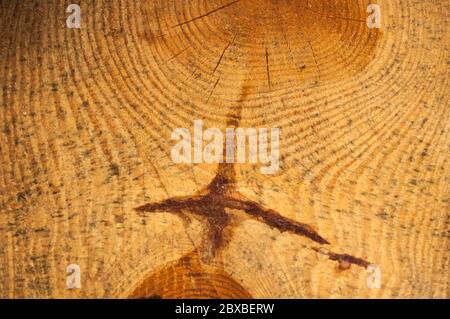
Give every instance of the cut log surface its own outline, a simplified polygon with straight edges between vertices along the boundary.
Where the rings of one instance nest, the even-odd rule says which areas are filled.
[[[0,0],[0,298],[450,298],[450,213],[449,0],[443,0],[113,0],[81,1],[81,29],[66,27],[68,1]],[[274,175],[261,174],[261,164],[219,163],[175,164],[171,157],[173,131],[178,128],[192,129],[195,120],[202,120],[204,128],[280,128],[281,169]],[[372,2],[381,6],[381,29],[367,27],[368,7]],[[69,290],[67,267],[74,264],[80,267],[81,288]],[[379,270],[381,287],[370,285]]]

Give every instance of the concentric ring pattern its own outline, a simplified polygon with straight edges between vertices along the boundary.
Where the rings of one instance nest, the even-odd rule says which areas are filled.
[[[0,297],[127,297],[149,272],[153,293],[165,296],[299,297],[449,297],[449,250],[450,144],[448,1],[432,0],[276,0],[83,0],[81,29],[66,28],[68,1],[0,1],[0,266]],[[236,165],[239,193],[288,217],[313,226],[330,241],[333,250],[359,256],[378,265],[382,272],[382,289],[369,289],[366,284],[368,274],[362,269],[339,270],[331,260],[321,258],[306,239],[284,234],[254,221],[240,220],[233,229],[232,238],[217,265],[198,265],[199,277],[194,278],[180,262],[198,248],[204,228],[203,220],[171,214],[137,215],[132,208],[171,197],[191,195],[209,183],[216,173],[217,164],[175,165],[170,158],[172,130],[182,127],[191,128],[195,119],[203,119],[205,127],[225,128],[228,114],[239,104],[242,108],[242,127],[281,127],[282,166],[277,176],[262,176],[257,165]],[[367,6],[375,1],[382,10],[382,29],[367,28]],[[83,289],[68,290],[66,266],[80,264]],[[243,87],[248,89],[245,100],[241,100]]]

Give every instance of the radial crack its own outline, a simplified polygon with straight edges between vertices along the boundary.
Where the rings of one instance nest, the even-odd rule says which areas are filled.
[[[195,21],[209,16],[210,15],[228,7],[229,7],[236,3],[240,1],[241,0],[237,0],[232,2],[217,8],[213,10],[201,15],[175,25],[172,27],[179,27]]]

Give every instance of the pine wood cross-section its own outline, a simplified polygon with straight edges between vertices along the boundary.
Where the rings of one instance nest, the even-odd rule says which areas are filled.
[[[68,1],[0,1],[0,293],[5,298],[310,298],[400,297],[404,298],[449,297],[450,139],[448,1],[378,0],[99,0],[81,2],[81,29],[69,29],[66,25]],[[258,164],[175,164],[171,158],[171,133],[177,128],[192,128],[194,120],[202,120],[205,127],[280,128],[281,170],[275,175],[262,175]],[[377,3],[382,11],[382,29],[369,29],[366,22],[370,3]],[[67,265],[80,265],[82,289],[67,289]],[[369,263],[381,269],[381,289],[371,289],[367,284]]]

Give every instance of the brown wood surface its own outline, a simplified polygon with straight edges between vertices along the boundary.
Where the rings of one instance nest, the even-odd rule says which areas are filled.
[[[433,0],[277,0],[95,0],[81,2],[81,30],[66,27],[68,1],[0,0],[0,298],[102,298],[152,298],[209,297],[238,298],[449,297],[450,127],[449,88],[449,1]],[[281,170],[275,175],[262,175],[257,164],[173,164],[171,133],[175,128],[191,128],[196,119],[202,119],[205,127],[279,127],[281,131]],[[382,29],[369,29],[366,24],[368,3],[378,3],[382,9]],[[80,264],[82,288],[67,289],[67,265]],[[382,276],[382,289],[370,289],[367,285],[369,264],[379,265]]]

